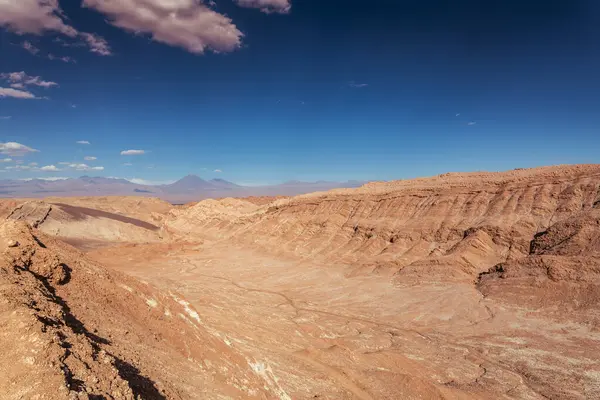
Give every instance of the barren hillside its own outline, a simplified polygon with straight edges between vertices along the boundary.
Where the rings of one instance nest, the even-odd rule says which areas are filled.
[[[23,319],[34,331],[51,332],[73,347],[66,353],[60,344],[44,357],[59,364],[32,363],[24,346],[6,357],[27,360],[14,379],[25,393],[40,393],[40,386],[25,382],[25,374],[34,374],[40,384],[60,391],[64,381],[94,394],[115,391],[147,398],[208,398],[215,397],[277,399],[589,399],[600,398],[600,285],[600,165],[550,167],[494,173],[447,174],[414,180],[374,183],[352,190],[338,190],[282,199],[219,199],[170,208],[153,200],[137,205],[127,201],[118,204],[109,199],[74,199],[68,202],[10,202],[1,207],[8,220],[2,227],[6,241],[17,237],[20,245],[6,248],[2,274],[6,308],[0,346],[9,346],[10,338],[18,329],[10,313],[18,310],[43,318]],[[86,256],[101,264],[89,262],[77,251],[46,235],[66,239],[82,248],[101,238],[106,246],[90,250]],[[99,365],[101,350],[105,351],[109,361]],[[40,300],[45,289],[51,291],[50,300]],[[16,221],[25,221],[38,229],[33,231]],[[145,210],[158,213],[156,217],[144,218]]]
[[[216,223],[213,218],[206,218],[217,208],[216,203],[202,202],[167,221],[167,227],[182,230],[186,234],[211,233],[216,237],[231,237],[235,241],[257,245],[270,252],[294,254],[306,258],[351,265],[357,268],[399,275],[398,282],[408,279],[442,279],[475,280],[478,274],[503,261],[520,258],[528,254],[530,242],[535,234],[562,220],[592,207],[600,198],[600,166],[588,165],[518,170],[500,173],[447,174],[431,178],[385,183],[373,183],[355,190],[338,190],[301,196],[269,204],[261,209],[240,208],[244,215],[232,214]]]

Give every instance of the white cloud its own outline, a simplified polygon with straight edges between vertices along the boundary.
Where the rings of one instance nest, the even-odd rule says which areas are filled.
[[[0,159],[0,163],[8,163],[14,161],[10,158],[3,158],[5,159]]]
[[[121,165],[129,167],[127,166],[133,166],[133,164],[131,163],[124,163]]]
[[[6,88],[0,87],[0,98],[11,97],[11,98],[22,99],[40,99],[37,97],[32,93],[24,90],[20,90],[12,88]]]
[[[11,83],[11,87],[15,88],[22,89],[30,85],[48,88],[59,85],[55,82],[42,80],[40,76],[31,76],[27,75],[23,70],[19,72],[5,73],[0,74],[0,78],[4,79]]]
[[[80,163],[78,164],[69,164],[68,167],[74,169],[78,171],[100,171],[104,170],[104,167],[100,166],[96,167],[92,167],[85,164]]]
[[[472,121],[467,124],[469,126],[473,126],[477,124],[477,122]]]
[[[8,170],[27,170],[25,171],[31,170],[32,167],[23,165],[17,165],[15,166],[10,166],[5,168]]]
[[[149,34],[153,40],[169,45],[180,47],[196,54],[201,54],[208,50],[219,52],[230,52],[240,47],[243,34],[229,17],[212,9],[215,5],[214,1],[190,0],[83,0],[82,5],[95,10],[107,16],[111,24],[136,34]],[[21,35],[30,34],[41,35],[48,32],[63,35],[71,40],[67,41],[59,37],[55,38],[66,47],[74,47],[87,46],[91,52],[105,56],[113,54],[105,39],[93,33],[81,32],[71,26],[67,17],[61,8],[58,0],[0,0],[0,26]],[[239,6],[259,9],[266,13],[288,13],[291,8],[290,0],[234,0]],[[71,62],[71,58],[51,56],[47,58]]]
[[[19,34],[23,34],[28,33],[40,35],[47,31],[57,32],[65,35],[71,37],[77,36],[77,31],[72,27],[64,23],[61,9],[57,0],[2,0],[0,3],[0,25],[5,27]]]
[[[89,156],[84,157],[84,160],[87,161],[93,161],[97,160],[97,157]]]
[[[28,163],[30,164],[28,165],[33,167],[34,166],[38,166],[38,163],[34,162],[30,162],[32,163]]]
[[[108,43],[106,40],[98,35],[91,33],[83,33],[83,32],[79,34],[83,39],[87,43],[89,47],[91,52],[104,56],[109,56],[113,54]]]
[[[291,9],[291,4],[290,0],[234,0],[239,6],[249,8],[256,8],[266,13],[281,13],[283,14],[288,13]]]
[[[0,120],[10,120],[12,117],[13,116],[0,116]]]
[[[0,143],[0,153],[11,156],[23,156],[30,153],[39,152],[38,150],[34,149],[22,144],[14,142],[7,142],[5,143]]]
[[[59,0],[0,0],[0,25],[20,35],[27,34],[41,35],[47,32],[58,33],[74,39],[78,39],[83,41],[88,46],[92,52],[103,55],[110,50],[105,40],[96,35],[80,32],[65,22],[66,18],[64,13],[59,4]],[[92,35],[91,39],[88,35]]]
[[[458,113],[457,112],[456,117],[458,117],[462,114]]]
[[[145,154],[145,150],[125,150],[120,153],[122,155],[141,155]]]
[[[24,41],[21,45],[21,47],[30,53],[30,54],[35,55],[39,53],[41,51],[36,47],[29,41]]]
[[[90,145],[91,143],[88,141],[84,140],[81,140],[76,142],[78,144],[86,145]]]
[[[68,162],[60,162],[57,164],[62,165],[69,165],[72,163]]]
[[[54,165],[49,165],[47,166],[41,167],[39,170],[43,172],[56,172],[61,170]]]
[[[170,45],[181,47],[193,53],[200,54],[209,49],[219,52],[227,52],[232,51],[240,47],[243,34],[233,23],[231,19],[211,9],[200,1],[196,0],[84,0],[83,5],[96,10],[108,16],[111,23],[120,28],[139,34],[150,34],[153,40]]]
[[[215,169],[214,172],[217,173],[222,173],[223,171],[219,169]]]

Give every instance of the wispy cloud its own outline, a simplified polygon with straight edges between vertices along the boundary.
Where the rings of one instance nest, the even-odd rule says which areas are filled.
[[[108,56],[112,55],[112,51],[107,41],[103,38],[98,35],[91,33],[83,33],[83,32],[79,34],[85,41],[88,45],[91,52],[104,56]]]
[[[125,150],[120,153],[122,155],[132,156],[130,155],[143,155],[145,154],[145,150]]]
[[[28,41],[24,41],[21,45],[21,47],[33,55],[37,55],[40,51],[40,49],[39,49],[32,44],[32,43]]]
[[[5,28],[18,34],[28,34],[41,35],[47,32],[54,33],[58,33],[75,40],[83,41],[90,50],[95,53],[102,54],[97,44],[98,40],[90,40],[85,32],[80,32],[66,22],[66,17],[57,0],[2,0],[0,3],[0,26]]]
[[[219,169],[216,169],[212,172],[218,173],[222,173],[223,171]]]
[[[34,45],[29,41],[25,41],[21,43],[21,48],[27,51],[34,56],[38,56],[38,54],[42,51]],[[67,56],[58,56],[51,53],[48,53],[45,57],[50,60],[56,60],[61,61],[67,63],[76,63],[76,60],[74,58]]]
[[[456,117],[458,117],[462,114],[458,113],[457,112]]]
[[[0,143],[0,153],[11,156],[23,156],[32,153],[38,152],[40,151],[22,144],[14,142],[7,142],[5,143]]]
[[[36,96],[32,93],[28,91],[11,88],[6,88],[0,87],[0,98],[11,97],[11,98],[22,99],[38,99],[40,98]]]
[[[84,157],[84,160],[87,161],[93,161],[97,160],[97,157],[89,156]]]
[[[132,166],[134,165],[131,163],[123,163],[122,165],[127,167]]]
[[[12,117],[13,116],[0,116],[0,120],[10,120]]]
[[[91,143],[89,141],[83,140],[79,140],[81,141],[77,141],[76,144],[86,145],[90,145]]]
[[[57,56],[51,53],[46,57],[50,60],[56,60],[61,61],[67,63],[74,63],[78,62],[73,58],[68,56]]]
[[[55,82],[43,80],[40,76],[30,76],[23,71],[19,72],[5,73],[0,74],[0,78],[1,78],[9,82],[13,88],[17,88],[22,89],[28,86],[36,86],[46,88],[57,86],[59,85]]]
[[[348,83],[348,86],[352,88],[362,88],[367,87],[370,85],[366,83],[358,83],[354,81],[352,81]]]
[[[278,13],[285,14],[290,12],[291,8],[291,2],[288,0],[235,0],[239,7],[254,8],[259,9],[266,13]]]
[[[109,16],[109,22],[118,27],[137,34],[149,34],[155,41],[174,46],[181,47],[193,53],[200,54],[209,49],[220,52],[228,52],[237,49],[241,44],[242,32],[235,26],[230,18],[213,10],[202,2],[189,0],[168,1],[160,0],[130,0],[126,1],[112,0],[84,0],[83,5]]]
[[[13,161],[12,158],[3,158],[5,159],[0,159],[0,163],[9,163]]]
[[[477,124],[477,122],[473,121],[469,122],[466,124],[469,126],[473,126]]]

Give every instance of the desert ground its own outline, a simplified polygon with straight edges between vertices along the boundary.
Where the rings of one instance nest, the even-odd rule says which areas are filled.
[[[10,199],[0,200],[0,399],[599,399],[600,399],[600,165],[574,165],[512,170],[498,173],[453,173],[411,180],[370,183],[356,189],[339,189],[287,198],[213,199],[177,206],[153,198],[113,197]]]

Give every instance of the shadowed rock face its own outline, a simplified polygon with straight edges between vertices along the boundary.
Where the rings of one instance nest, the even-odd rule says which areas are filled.
[[[158,231],[159,227],[150,223],[132,218],[121,215],[98,210],[90,208],[74,206],[61,203],[55,203],[60,209],[71,216],[76,220],[84,220],[87,218],[103,218],[110,219],[128,224],[152,231]]]
[[[42,201],[25,201],[17,206],[7,215],[7,220],[25,221],[33,227],[52,235],[61,237],[66,240],[83,240],[136,242],[143,241],[158,241],[160,237],[159,227],[149,222],[121,214],[105,211],[98,209],[60,203],[50,203]]]

